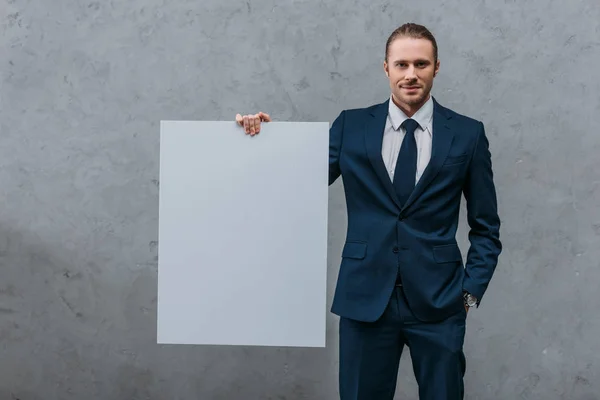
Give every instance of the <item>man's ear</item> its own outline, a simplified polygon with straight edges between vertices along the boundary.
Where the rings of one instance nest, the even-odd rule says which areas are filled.
[[[383,65],[384,73],[385,71],[387,77],[389,78],[389,74],[387,61],[385,61],[384,60]]]
[[[440,62],[441,61],[437,60],[434,72],[434,75],[432,76],[436,77],[439,72],[440,64]]]

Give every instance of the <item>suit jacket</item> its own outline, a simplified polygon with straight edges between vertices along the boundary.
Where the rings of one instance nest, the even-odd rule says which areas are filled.
[[[499,237],[500,224],[488,140],[482,123],[443,107],[434,98],[433,137],[431,160],[406,204],[400,204],[381,155],[382,141],[388,110],[388,101],[366,108],[343,110],[330,127],[329,178],[330,185],[341,176],[347,203],[348,227],[331,311],[340,316],[363,321],[374,321],[382,315],[392,294],[398,273],[400,274],[408,304],[417,318],[424,321],[439,321],[464,308],[463,289],[481,300],[493,275],[501,249]],[[466,199],[470,246],[465,265],[455,237],[458,224],[461,199],[463,193]]]

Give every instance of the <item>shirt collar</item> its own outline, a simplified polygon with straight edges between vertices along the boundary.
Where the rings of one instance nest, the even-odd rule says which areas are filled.
[[[433,99],[431,95],[426,103],[414,114],[412,118],[420,125],[421,129],[425,130],[431,121],[433,114]],[[395,130],[398,130],[402,123],[407,119],[410,119],[406,115],[393,101],[390,96],[388,113],[392,125]]]

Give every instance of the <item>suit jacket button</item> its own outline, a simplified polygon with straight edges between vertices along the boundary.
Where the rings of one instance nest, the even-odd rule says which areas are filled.
[[[394,246],[393,251],[394,253],[398,253],[399,252],[399,248],[396,246]]]

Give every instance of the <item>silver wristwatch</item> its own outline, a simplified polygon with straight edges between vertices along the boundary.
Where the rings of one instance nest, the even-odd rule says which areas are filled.
[[[463,294],[465,303],[468,307],[474,307],[477,305],[478,301],[478,299],[474,296],[471,294],[467,292],[463,292],[465,293]]]

